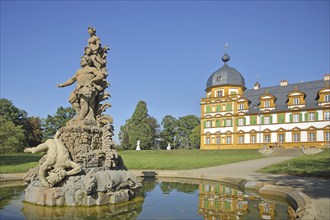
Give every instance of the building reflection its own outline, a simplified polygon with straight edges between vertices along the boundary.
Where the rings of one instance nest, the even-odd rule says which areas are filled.
[[[261,199],[255,195],[250,195],[246,194],[239,190],[219,183],[212,184],[199,184],[199,203],[198,214],[204,216],[204,219],[212,220],[219,219],[225,220],[240,219],[249,219],[253,216],[259,216],[260,219],[271,220],[275,219],[275,217],[280,217],[280,219],[294,219],[294,210],[289,206],[281,205],[277,205],[274,203],[267,202]],[[282,216],[276,216],[276,209],[287,209],[287,211],[284,210],[285,215],[279,214]]]

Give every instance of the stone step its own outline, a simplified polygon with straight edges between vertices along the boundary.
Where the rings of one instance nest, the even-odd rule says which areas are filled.
[[[269,156],[275,157],[278,156],[300,156],[304,154],[302,150],[303,149],[275,149]]]

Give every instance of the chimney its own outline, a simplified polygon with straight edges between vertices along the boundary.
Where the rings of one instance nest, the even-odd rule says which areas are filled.
[[[324,74],[323,79],[325,81],[330,81],[330,74],[328,73],[326,74]]]
[[[257,81],[254,85],[254,90],[258,90],[260,87],[260,85]]]
[[[288,84],[288,80],[281,80],[280,82],[280,86],[287,86]]]

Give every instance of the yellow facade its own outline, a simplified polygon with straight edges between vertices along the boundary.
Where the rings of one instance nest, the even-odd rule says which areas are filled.
[[[297,148],[306,147],[321,148],[330,147],[330,88],[325,76],[322,80],[262,88],[246,89],[244,83],[244,78],[237,81],[237,77],[233,80],[230,79],[233,70],[227,65],[228,59],[227,59],[224,66],[216,72],[212,74],[208,81],[206,90],[206,97],[201,99],[201,149],[257,149],[263,146],[274,146],[282,148]],[[221,78],[222,77],[226,80],[218,82],[216,77]]]

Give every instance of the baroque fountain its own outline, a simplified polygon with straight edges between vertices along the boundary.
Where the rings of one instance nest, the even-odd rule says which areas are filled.
[[[35,147],[25,149],[25,152],[37,153],[43,151],[48,152],[39,160],[39,165],[29,170],[23,178],[28,185],[25,191],[25,202],[46,206],[88,206],[119,203],[131,200],[136,195],[136,189],[142,186],[134,174],[127,170],[120,155],[116,151],[113,140],[113,120],[111,116],[102,113],[111,106],[109,102],[103,102],[111,96],[106,90],[110,84],[107,80],[108,73],[106,67],[108,46],[102,47],[100,39],[96,34],[95,28],[88,27],[89,38],[80,62],[81,68],[70,78],[66,82],[56,85],[60,88],[76,84],[75,88],[69,97],[69,101],[76,112],[76,116],[63,127],[59,128],[53,138]]]

